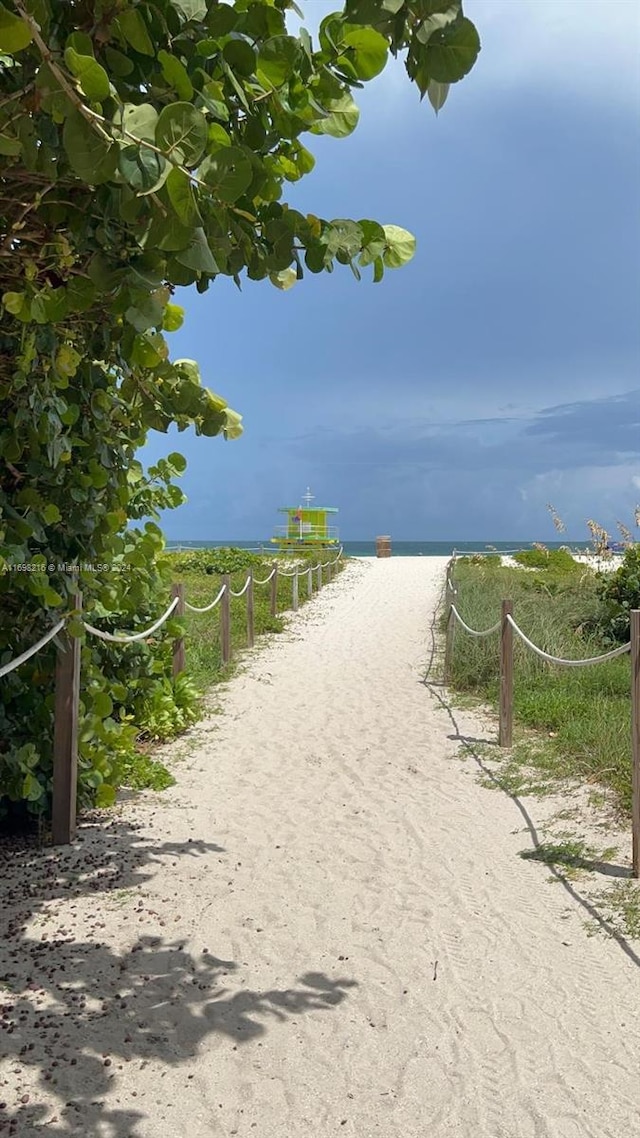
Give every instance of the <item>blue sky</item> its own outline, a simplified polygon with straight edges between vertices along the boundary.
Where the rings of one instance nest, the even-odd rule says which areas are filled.
[[[266,283],[245,282],[242,292],[221,278],[202,296],[182,291],[187,321],[170,339],[173,357],[198,358],[205,381],[245,417],[241,440],[197,439],[190,433],[153,436],[142,455],[149,462],[178,448],[189,460],[182,484],[189,502],[162,518],[168,538],[187,540],[265,539],[278,521],[276,507],[297,502],[308,483],[320,502],[338,506],[342,538],[357,541],[387,532],[397,540],[542,540],[555,536],[545,505],[553,502],[575,539],[586,537],[587,517],[613,528],[618,517],[630,524],[640,488],[640,7],[629,0],[467,0],[464,11],[476,23],[484,46],[473,72],[453,89],[438,119],[407,79],[401,64],[392,64],[358,96],[362,119],[354,135],[344,140],[309,137],[317,168],[287,194],[293,206],[328,217],[367,217],[408,227],[418,238],[417,256],[407,268],[386,274],[383,283],[356,282],[348,269],[306,278],[285,294]],[[299,0],[310,30],[337,4]]]

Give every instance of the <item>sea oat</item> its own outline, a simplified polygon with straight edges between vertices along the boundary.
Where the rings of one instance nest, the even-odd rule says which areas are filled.
[[[546,508],[550,514],[554,527],[558,533],[562,533],[566,532],[566,526],[553,505],[548,503]]]
[[[610,536],[606,530],[592,519],[587,520],[587,526],[591,534],[593,550],[596,556],[604,559],[612,556],[611,552],[608,547],[609,546]]]

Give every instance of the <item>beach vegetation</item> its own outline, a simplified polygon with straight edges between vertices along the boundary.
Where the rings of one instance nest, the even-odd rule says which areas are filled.
[[[545,663],[514,638],[514,706],[516,733],[514,750],[500,757],[495,780],[513,793],[528,793],[527,787],[556,789],[563,781],[572,780],[612,793],[620,810],[628,813],[631,803],[630,699],[630,663],[628,655],[589,668],[564,668]],[[455,570],[456,605],[466,623],[477,630],[491,627],[499,617],[503,598],[513,600],[515,620],[531,640],[550,654],[562,658],[584,658],[598,655],[610,648],[612,638],[606,620],[617,573],[632,582],[632,569],[623,567],[609,576],[563,559],[552,568],[519,569],[458,562]],[[499,634],[483,639],[470,638],[458,627],[455,632],[449,679],[454,689],[477,696],[497,707],[499,694]],[[630,550],[628,565],[635,563]]]
[[[318,136],[346,138],[359,121],[354,93],[383,70],[390,56],[401,56],[410,82],[440,112],[451,86],[471,71],[481,46],[459,0],[425,4],[423,0],[346,0],[345,9],[323,20],[315,43],[304,27],[292,34],[287,19],[293,0],[95,0],[5,0],[0,11],[0,663],[8,663],[36,641],[72,607],[79,591],[90,620],[109,631],[143,629],[164,610],[171,578],[158,516],[185,500],[176,482],[186,465],[178,451],[145,470],[137,456],[150,431],[193,430],[200,436],[235,439],[242,431],[241,416],[203,383],[197,361],[171,358],[170,338],[185,319],[175,291],[188,287],[204,294],[218,279],[264,281],[285,292],[307,275],[342,270],[380,282],[386,273],[410,262],[416,239],[402,227],[367,218],[326,218],[289,207],[285,188],[312,171],[316,160],[306,142]],[[67,629],[83,640],[79,799],[105,805],[114,798],[113,770],[125,767],[140,730],[157,734],[181,728],[189,720],[191,697],[172,680],[170,643],[180,630],[172,620],[152,642],[122,648],[84,640],[82,622],[75,618]],[[0,681],[0,802],[23,801],[31,812],[47,812],[51,787],[54,653],[53,647]]]

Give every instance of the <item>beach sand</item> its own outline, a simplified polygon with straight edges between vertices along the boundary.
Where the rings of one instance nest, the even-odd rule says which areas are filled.
[[[518,856],[531,847],[537,801],[520,802],[478,784],[478,762],[459,758],[460,739],[493,741],[494,724],[476,713],[445,710],[443,688],[423,682],[433,651],[432,623],[444,582],[445,559],[419,557],[355,561],[289,622],[287,631],[247,655],[240,671],[213,700],[211,716],[165,754],[178,756],[175,788],[124,802],[109,820],[87,820],[72,851],[4,851],[2,1022],[0,1096],[17,1124],[9,1133],[91,1138],[330,1138],[621,1138],[640,1133],[640,961],[632,945],[587,933],[589,913],[578,884],[549,883],[550,868]]]

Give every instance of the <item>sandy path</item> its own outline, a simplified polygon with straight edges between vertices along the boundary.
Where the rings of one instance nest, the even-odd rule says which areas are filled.
[[[69,1008],[55,1045],[78,1057],[74,1069],[61,1062],[54,1096],[42,1081],[43,1062],[19,1058],[6,1093],[30,1092],[15,1134],[84,1135],[88,1138],[250,1138],[317,1138],[337,1134],[357,1138],[620,1138],[640,1132],[639,967],[614,941],[586,936],[584,909],[559,885],[548,885],[548,869],[516,856],[529,843],[518,808],[507,797],[478,786],[473,765],[451,760],[457,749],[448,715],[420,681],[430,649],[429,624],[442,585],[444,562],[426,557],[356,562],[292,622],[289,632],[254,654],[222,696],[222,713],[204,724],[198,745],[178,767],[178,787],[125,808],[111,847],[89,826],[84,847],[95,861],[95,884],[56,890],[26,925],[33,944],[54,931],[69,934],[69,968],[86,999],[77,1009],[63,980],[43,994],[42,1009]],[[190,839],[194,857],[181,856]]]

